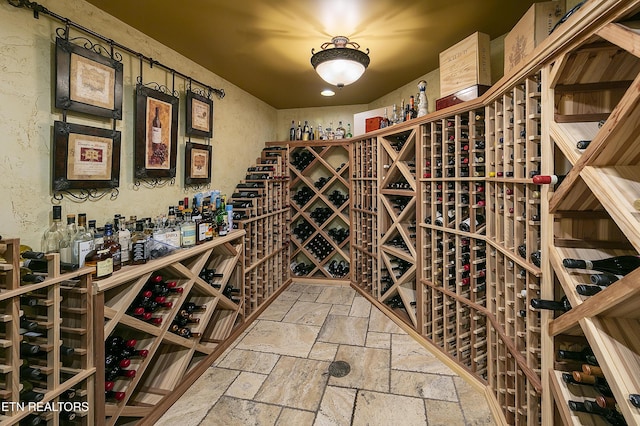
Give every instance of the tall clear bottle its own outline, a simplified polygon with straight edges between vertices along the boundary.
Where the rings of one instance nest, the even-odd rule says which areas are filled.
[[[339,121],[339,125],[338,126],[335,130],[335,139],[344,139],[346,132],[346,131],[342,124],[342,121]]]
[[[42,243],[42,252],[47,253],[55,253],[60,251],[60,244],[65,236],[65,229],[61,220],[62,212],[61,206],[53,206],[53,221],[50,227],[44,232]]]
[[[125,217],[117,214],[114,218],[114,228],[117,232],[117,239],[121,247],[121,265],[129,265],[131,261],[131,252],[130,248],[131,242],[131,233],[126,226],[126,222]]]
[[[94,239],[92,234],[88,231],[87,227],[86,214],[82,213],[78,215],[78,224],[77,231],[73,238],[72,244],[73,262],[79,265],[79,267],[84,267],[86,255],[94,249]]]
[[[75,215],[69,214],[67,217],[67,225],[65,229],[63,238],[60,242],[59,246],[60,258],[61,262],[68,263],[73,263],[73,238],[77,232]]]
[[[180,226],[182,247],[186,248],[195,246],[196,242],[196,227],[195,223],[191,218],[191,212],[185,209],[184,214],[184,220]]]
[[[175,210],[172,206],[169,210],[165,235],[166,243],[176,248],[181,247],[181,239],[180,230],[176,223]]]

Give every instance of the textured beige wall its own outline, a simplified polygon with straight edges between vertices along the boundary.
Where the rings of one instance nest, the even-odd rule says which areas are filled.
[[[31,11],[14,7],[2,0],[0,7],[0,171],[4,182],[0,189],[0,236],[19,237],[25,243],[39,249],[41,233],[49,223],[53,201],[50,188],[52,132],[53,122],[61,119],[61,113],[54,108],[54,50],[55,29],[62,25],[46,16],[34,19]],[[226,97],[222,100],[214,99],[214,120],[212,189],[219,189],[229,194],[258,156],[266,141],[276,139],[277,110],[164,46],[81,0],[41,0],[41,4],[52,11],[161,62],[210,86],[225,89]],[[134,186],[133,172],[134,112],[134,88],[140,62],[124,54],[124,93],[123,120],[117,122],[117,129],[122,132],[121,162],[119,195],[116,200],[103,199],[76,203],[66,198],[61,202],[63,215],[83,213],[102,224],[116,213],[146,217],[165,213],[169,204],[175,204],[185,196],[192,196],[194,191],[185,192],[183,185],[185,133],[184,80],[176,77],[176,89],[182,93],[179,110],[178,169],[175,185],[152,189]],[[154,81],[170,86],[172,79],[157,67],[151,70],[144,66],[144,82]],[[100,127],[110,127],[110,121],[69,113],[68,121]]]
[[[325,130],[332,122],[334,130],[338,125],[339,121],[342,121],[344,128],[347,129],[347,123],[350,123],[353,131],[353,115],[360,112],[370,109],[365,103],[360,105],[353,105],[329,107],[304,108],[294,109],[286,109],[278,110],[277,117],[277,133],[278,141],[289,140],[289,131],[293,120],[297,126],[299,120],[303,125],[305,120],[316,128],[320,123]]]

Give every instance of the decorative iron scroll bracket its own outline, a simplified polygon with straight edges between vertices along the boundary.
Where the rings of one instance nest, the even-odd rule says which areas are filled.
[[[55,191],[53,195],[53,199],[59,201],[66,197],[72,201],[76,202],[95,201],[102,199],[109,194],[110,201],[117,199],[119,192],[118,188],[108,188],[106,189],[83,189],[75,191],[70,190],[60,191]]]
[[[176,181],[175,176],[171,178],[138,178],[134,183],[134,190],[138,190],[141,186],[149,189],[160,188],[166,186],[174,186]]]
[[[214,88],[206,84],[196,80],[189,76],[178,71],[126,46],[116,42],[70,20],[49,10],[40,4],[26,0],[6,0],[13,7],[31,9],[33,12],[34,18],[38,19],[40,14],[47,15],[61,22],[67,27],[71,27],[87,34],[121,50],[126,52],[132,56],[138,57],[149,62],[151,66],[157,66],[165,70],[186,80],[191,80],[197,84],[205,88],[216,95],[220,99],[225,98],[225,93],[224,89]]]

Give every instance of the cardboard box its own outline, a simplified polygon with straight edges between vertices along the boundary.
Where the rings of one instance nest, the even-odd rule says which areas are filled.
[[[504,40],[504,74],[506,75],[512,70],[525,62],[533,51],[548,35],[555,25],[565,15],[565,0],[558,1],[550,1],[533,4],[508,34]]]
[[[474,99],[480,96],[486,92],[490,87],[485,85],[474,85],[474,86],[461,90],[455,93],[448,96],[443,97],[436,100],[436,111],[467,101]]]
[[[381,120],[382,122],[383,117],[370,117],[372,118],[367,118],[365,121],[365,133],[372,131],[377,130],[380,128]]]
[[[440,76],[440,93],[441,97],[446,96],[475,85],[491,85],[490,50],[490,38],[487,34],[476,32],[448,49],[439,54]]]

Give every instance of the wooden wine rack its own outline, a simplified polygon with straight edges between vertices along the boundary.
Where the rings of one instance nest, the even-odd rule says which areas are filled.
[[[637,22],[629,22],[640,9],[638,2],[627,2],[584,38],[567,46],[559,56],[545,67],[547,108],[550,141],[549,158],[555,159],[549,171],[567,178],[556,188],[546,188],[552,226],[546,230],[550,243],[548,254],[550,286],[544,287],[546,298],[567,296],[572,307],[570,311],[553,319],[551,314],[545,314],[544,320],[549,322],[549,337],[555,350],[569,345],[578,350],[588,345],[593,351],[617,402],[617,406],[629,425],[640,424],[640,410],[629,403],[629,394],[640,392],[640,350],[637,282],[640,277],[640,271],[636,270],[593,296],[583,297],[575,290],[578,284],[590,284],[590,271],[565,269],[561,262],[565,258],[599,259],[624,254],[637,255],[640,250],[639,213],[632,203],[640,197],[640,137],[638,132],[640,115],[640,60],[637,49],[640,38]],[[569,411],[566,400],[594,399],[588,386],[567,385],[560,378],[562,366],[555,369],[549,369],[549,385],[553,393],[553,406],[562,422],[573,425],[606,423],[598,416]],[[581,140],[592,141],[585,150],[577,150],[576,143]]]
[[[110,336],[115,335],[137,340],[136,349],[145,349],[150,352],[147,358],[132,360],[130,368],[137,370],[134,379],[118,379],[113,390],[125,392],[126,398],[118,403],[106,402],[102,392],[96,393],[96,401],[98,424],[109,425],[135,423],[152,414],[156,416],[168,408],[191,383],[204,371],[226,346],[225,341],[242,321],[244,299],[243,274],[244,231],[236,230],[227,235],[187,250],[181,250],[162,258],[150,261],[143,265],[127,266],[109,278],[94,282],[96,324],[104,324],[104,328],[95,328],[95,364],[103,367],[105,353],[104,340]],[[158,310],[154,315],[162,318],[162,323],[158,325],[148,323],[129,315],[127,310],[149,279],[158,274],[165,280],[175,281],[184,290],[166,299],[174,304],[171,308]],[[206,305],[206,311],[196,313],[201,321],[191,331],[202,333],[198,338],[183,338],[169,331],[171,324],[184,302],[193,302],[199,305]],[[216,278],[215,288],[198,276],[203,268],[214,269],[223,276]],[[227,285],[241,290],[239,305],[223,295]],[[96,383],[103,385],[105,377],[104,368],[99,368],[96,374]]]
[[[0,339],[0,373],[3,383],[0,387],[0,400],[9,403],[20,403],[21,380],[29,380],[34,386],[34,390],[44,394],[41,404],[57,404],[65,401],[83,403],[90,409],[75,411],[76,417],[75,424],[88,425],[97,424],[92,411],[95,405],[96,369],[94,362],[92,333],[93,327],[90,268],[83,268],[74,272],[61,274],[59,267],[59,258],[57,254],[47,255],[48,271],[43,282],[20,285],[20,239],[4,239],[0,243],[7,246],[3,257],[7,263],[0,263],[0,327],[3,335]],[[22,401],[26,405],[24,409],[16,405],[8,405],[12,408],[0,415],[0,425],[14,425],[26,420],[31,416],[37,416],[50,425],[60,425],[59,413],[51,410],[37,411],[27,405],[28,401]],[[21,334],[20,319],[22,315],[38,324],[38,337],[27,333]],[[42,356],[32,357],[21,353],[21,343],[39,344]],[[44,376],[38,380],[24,377],[20,366],[28,366],[39,369]],[[71,354],[61,351],[61,345],[74,349]],[[26,304],[26,298],[31,299],[33,306]],[[67,398],[71,390],[76,396]]]
[[[231,198],[232,202],[252,203],[251,207],[237,211],[244,213],[246,217],[233,225],[245,230],[244,249],[244,303],[243,316],[248,317],[262,306],[289,282],[290,245],[289,172],[289,152],[287,148],[266,147],[256,162],[247,172],[248,178],[253,174],[265,175],[266,179],[244,179],[241,183],[254,183],[261,186],[255,188],[237,187],[235,193],[250,192],[254,195],[249,198]],[[273,171],[252,171],[251,169],[263,169],[267,167]]]
[[[350,240],[348,236],[339,241],[331,235],[336,230],[349,230],[350,217],[349,208],[350,178],[350,167],[349,163],[350,147],[348,140],[334,141],[294,142],[271,142],[266,145],[270,147],[276,146],[289,147],[289,168],[291,179],[289,184],[291,213],[290,227],[291,239],[291,267],[302,264],[307,265],[306,271],[297,274],[296,280],[315,279],[342,281],[349,281]],[[333,274],[330,269],[332,262],[344,265],[346,270],[344,275]],[[314,243],[330,247],[329,252],[320,254],[313,251]],[[294,196],[301,191],[306,191],[308,195],[301,204]],[[342,201],[337,203],[332,202],[331,195],[337,192],[342,196]],[[304,227],[308,230],[301,237],[296,234],[296,227]],[[309,158],[303,163],[294,162],[301,155]],[[317,216],[319,211],[326,211],[325,215]]]

